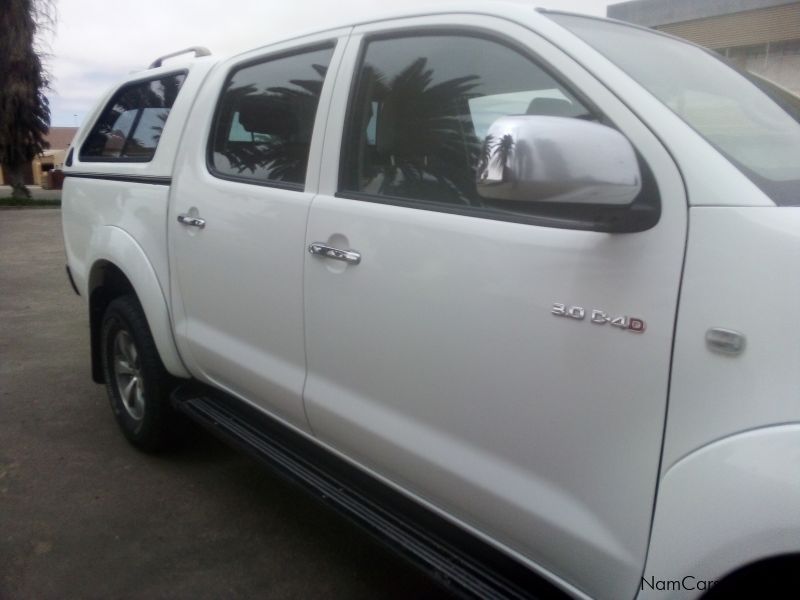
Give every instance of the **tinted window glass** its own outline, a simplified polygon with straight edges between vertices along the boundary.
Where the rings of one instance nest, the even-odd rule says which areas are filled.
[[[81,160],[97,161],[110,160],[138,162],[151,160],[154,154],[169,113],[186,76],[183,72],[153,80],[126,85],[118,91],[104,110],[81,149],[80,156]]]
[[[800,205],[800,99],[763,79],[738,70],[713,53],[674,38],[622,24],[569,15],[551,14],[551,18],[568,28],[613,61],[712,144],[779,205]]]
[[[586,118],[593,118],[589,110],[566,89],[533,61],[507,46],[483,38],[451,35],[431,35],[377,40],[368,43],[360,69],[344,147],[342,190],[371,195],[482,207],[483,201],[476,191],[476,175],[484,154],[482,142],[490,125],[499,117],[524,114]]]
[[[209,160],[212,172],[220,176],[262,182],[280,182],[295,187],[304,185],[310,144],[318,102],[328,65],[333,52],[332,46],[247,66],[234,71],[227,81],[216,114]]]

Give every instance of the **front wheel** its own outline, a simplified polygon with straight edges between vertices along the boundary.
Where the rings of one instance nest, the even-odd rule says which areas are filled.
[[[175,416],[169,404],[169,397],[175,382],[162,364],[143,311],[135,296],[124,296],[112,300],[105,312],[102,323],[102,360],[106,386],[112,409],[118,424],[129,441],[140,449],[152,452],[161,449],[172,439]]]

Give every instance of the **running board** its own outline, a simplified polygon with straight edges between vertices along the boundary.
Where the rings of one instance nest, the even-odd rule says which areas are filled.
[[[518,562],[322,448],[318,445],[243,402],[202,384],[193,382],[178,387],[171,397],[174,407],[218,436],[254,456],[350,519],[426,572],[450,592],[465,598],[500,599],[567,598],[563,592]]]

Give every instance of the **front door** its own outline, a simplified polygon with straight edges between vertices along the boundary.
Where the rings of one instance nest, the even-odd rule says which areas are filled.
[[[350,41],[332,103],[320,192],[313,202],[306,241],[356,253],[336,257],[306,256],[305,291],[308,378],[304,398],[311,427],[324,441],[464,524],[504,545],[509,551],[592,595],[610,598],[633,597],[643,568],[656,484],[666,404],[671,344],[686,230],[685,196],[677,169],[657,140],[612,94],[572,61],[527,29],[489,18],[458,17],[462,30],[437,17],[357,29]],[[662,202],[658,224],[641,233],[611,234],[540,225],[517,210],[484,206],[474,187],[481,140],[495,118],[513,114],[534,114],[598,120],[616,126],[630,139],[654,174]],[[590,322],[591,309],[646,321],[644,333]],[[585,308],[584,320],[554,314],[554,304]]]
[[[191,374],[243,398],[298,427],[307,428],[302,405],[302,388],[305,376],[302,300],[303,249],[309,207],[314,194],[322,136],[315,132],[315,122],[330,93],[324,85],[327,70],[335,58],[336,34],[307,43],[252,53],[212,73],[190,117],[172,192],[169,225],[176,339]]]

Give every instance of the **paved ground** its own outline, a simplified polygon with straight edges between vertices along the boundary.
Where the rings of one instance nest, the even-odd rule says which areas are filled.
[[[0,210],[0,598],[273,598],[439,598],[443,594],[431,581],[395,557],[341,517],[261,467],[200,432],[193,433],[190,446],[163,458],[143,455],[128,445],[117,431],[103,389],[90,381],[86,310],[65,279],[59,210]]]
[[[62,190],[46,190],[38,186],[28,186],[28,190],[30,191],[32,199],[37,200],[45,200],[60,199]],[[13,189],[9,186],[0,185],[0,199],[5,198],[9,198]]]

